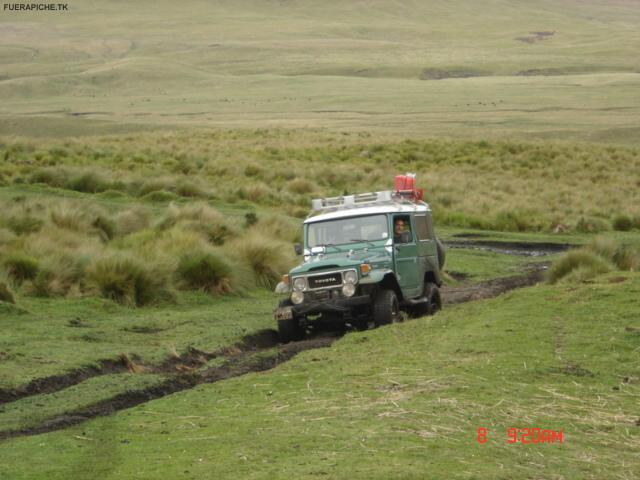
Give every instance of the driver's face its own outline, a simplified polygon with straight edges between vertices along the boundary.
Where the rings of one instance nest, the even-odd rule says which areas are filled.
[[[401,234],[404,230],[404,221],[402,220],[397,220],[394,225],[394,233],[397,235]]]

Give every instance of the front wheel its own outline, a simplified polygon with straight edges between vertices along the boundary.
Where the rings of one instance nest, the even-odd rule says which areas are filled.
[[[304,330],[300,325],[298,319],[293,316],[293,318],[287,319],[281,319],[277,321],[279,338],[282,343],[287,343],[294,341],[302,340],[304,336]],[[279,308],[288,308],[292,307],[292,302],[288,299],[284,299],[279,302]]]
[[[288,343],[292,341],[296,341],[301,340],[304,336],[304,332],[298,323],[297,319],[293,318],[288,320],[278,320],[278,330],[279,338],[282,343]]]
[[[376,327],[392,323],[400,322],[400,312],[398,300],[394,290],[384,289],[379,291],[374,298],[373,309],[373,316]]]

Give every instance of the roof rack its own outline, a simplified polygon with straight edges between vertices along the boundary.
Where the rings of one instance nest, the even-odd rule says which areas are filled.
[[[386,204],[404,204],[421,205],[426,204],[420,199],[416,199],[413,192],[394,192],[390,190],[385,191],[371,192],[359,194],[324,198],[312,200],[312,209],[314,212],[325,211],[325,212],[367,206]]]

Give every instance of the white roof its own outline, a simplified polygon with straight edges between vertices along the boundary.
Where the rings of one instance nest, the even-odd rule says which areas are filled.
[[[391,203],[373,206],[348,208],[317,215],[306,219],[304,222],[305,224],[318,222],[328,220],[343,218],[358,216],[386,213],[408,213],[425,212],[430,211],[429,205],[423,202],[418,204],[406,203]]]

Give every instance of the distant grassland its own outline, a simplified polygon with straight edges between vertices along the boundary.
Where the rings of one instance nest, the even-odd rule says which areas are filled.
[[[319,131],[287,130],[200,131],[155,133],[60,140],[5,140],[0,143],[0,177],[5,185],[44,185],[62,190],[129,198],[150,203],[198,199],[232,204],[241,202],[248,209],[256,207],[277,208],[280,212],[299,217],[305,217],[313,197],[391,189],[394,174],[415,171],[439,224],[507,231],[567,231],[598,232],[613,228],[625,230],[640,226],[640,150],[634,147],[598,146],[576,143],[538,143],[473,141],[380,141],[370,134],[336,134]]]
[[[61,136],[183,126],[213,126],[227,128],[310,127],[352,131],[372,131],[387,136],[532,139],[570,139],[635,144],[640,140],[640,66],[637,53],[640,49],[640,10],[635,0],[619,0],[615,2],[584,1],[518,0],[393,2],[370,0],[353,2],[298,0],[283,2],[244,0],[236,2],[191,0],[187,5],[167,1],[103,2],[80,1],[65,15],[36,15],[4,12],[0,24],[0,132],[44,136]]]

